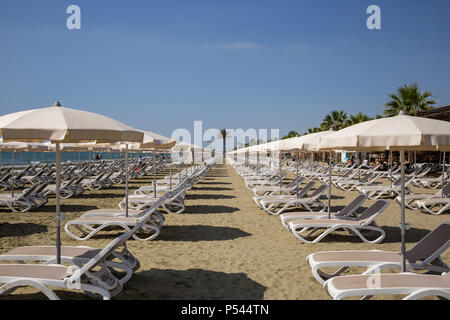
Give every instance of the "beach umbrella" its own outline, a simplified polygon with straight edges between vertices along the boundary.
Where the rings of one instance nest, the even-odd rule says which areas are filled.
[[[173,148],[176,145],[177,141],[150,131],[142,131],[144,134],[143,142],[140,145],[140,149],[153,149],[164,150]]]
[[[296,177],[298,182],[299,152],[317,152],[319,149],[320,139],[324,137],[328,136],[335,131],[323,131],[319,132],[305,135],[299,137],[295,137],[278,141],[274,148],[281,152],[297,152],[297,164]],[[297,183],[297,196],[299,188]],[[329,182],[331,189],[331,179]],[[331,172],[331,166],[330,169]],[[331,199],[331,197],[328,198]]]
[[[12,159],[11,166],[12,173],[11,178],[12,183],[11,186],[11,195],[14,196],[14,190],[15,164],[15,152],[27,150],[28,146],[26,143],[14,141],[8,142],[4,142],[2,137],[1,139],[0,137],[0,151],[10,151],[11,153],[11,161]]]
[[[405,151],[429,151],[448,150],[450,147],[450,123],[445,121],[399,114],[398,116],[378,119],[356,124],[338,131],[331,135],[321,139],[320,149],[325,150],[342,149],[358,151],[383,151],[387,149],[391,151],[400,151],[401,179],[401,241],[402,271],[406,272],[406,260],[405,255],[406,251],[405,238],[407,225],[405,223],[405,192],[404,181],[405,177],[404,154]]]
[[[103,115],[85,111],[63,107],[57,101],[53,106],[49,107],[29,110],[8,114],[0,117],[0,133],[5,141],[41,142],[50,141],[55,144],[56,150],[56,203],[57,237],[56,241],[57,255],[57,263],[60,264],[61,258],[60,225],[64,217],[60,212],[60,197],[61,143],[86,142],[109,142],[120,141],[141,142],[143,139],[143,133],[123,123]]]
[[[143,131],[144,135],[143,142],[139,146],[140,149],[153,149],[153,173],[154,177],[153,181],[154,189],[154,195],[156,198],[156,193],[157,189],[156,184],[156,162],[157,150],[168,150],[174,147],[177,143],[177,141],[153,132],[149,131]],[[170,181],[171,179],[171,170],[170,172]]]

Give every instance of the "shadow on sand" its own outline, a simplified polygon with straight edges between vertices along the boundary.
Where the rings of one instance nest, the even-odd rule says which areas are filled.
[[[232,188],[222,187],[195,187],[195,185],[192,189],[192,190],[209,191],[229,191],[233,190]]]
[[[212,185],[230,185],[233,183],[227,182],[198,182],[197,185],[203,185],[207,184]]]
[[[333,233],[329,234],[319,242],[324,243],[343,242],[352,243],[364,243],[358,236],[349,233],[341,229]],[[386,236],[381,243],[399,243],[398,251],[400,251],[401,236],[399,227],[383,226],[382,228],[385,232]],[[412,228],[406,232],[406,243],[412,243],[414,244],[421,240],[422,238],[430,232],[429,230],[414,228]],[[359,230],[364,236],[370,240],[374,240],[375,238],[379,237],[380,233],[378,232],[362,232]],[[315,238],[313,237],[312,237],[306,239],[312,240]],[[319,234],[314,235],[318,236]]]
[[[185,208],[184,214],[212,214],[229,213],[233,213],[240,210],[236,207],[223,206],[203,205],[190,205]]]
[[[98,209],[98,207],[97,206],[87,205],[67,205],[63,204],[62,206],[61,204],[61,212],[85,212],[91,210]],[[56,206],[54,205],[46,205],[39,208],[38,211],[44,213],[55,213],[56,211]]]
[[[249,236],[252,235],[238,228],[230,227],[209,226],[201,225],[185,225],[181,226],[164,226],[159,236],[154,241],[186,241],[190,242],[207,241],[226,241]]]
[[[170,269],[149,269],[151,270],[138,271],[128,283],[123,292],[117,297],[123,299],[139,297],[139,299],[188,300],[260,300],[264,298],[264,292],[268,288],[251,279],[245,273],[228,273],[212,271],[201,269],[175,270]]]
[[[236,198],[236,196],[230,195],[212,194],[199,194],[201,195],[193,194],[189,194],[191,195],[186,195],[185,199],[192,200],[208,199],[212,200],[225,199],[231,199]]]
[[[27,236],[32,234],[48,232],[47,227],[43,225],[32,223],[16,223],[12,224],[8,223],[0,223],[0,238],[8,237]]]

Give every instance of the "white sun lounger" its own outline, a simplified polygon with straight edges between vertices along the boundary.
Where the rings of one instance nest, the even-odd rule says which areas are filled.
[[[285,196],[281,198],[276,198],[268,200],[261,200],[260,203],[263,210],[270,214],[274,215],[278,215],[282,213],[288,209],[292,207],[302,207],[309,211],[314,211],[312,206],[319,206],[319,211],[327,208],[325,204],[319,199],[322,194],[328,189],[328,185],[320,185],[317,189],[313,191],[309,197],[300,198],[295,195],[289,196]]]
[[[93,295],[100,296],[104,299],[109,299],[119,293],[122,289],[122,284],[112,275],[110,271],[105,265],[104,261],[123,244],[137,230],[130,230],[131,232],[123,234],[114,240],[81,267],[74,265],[69,266],[52,264],[0,264],[0,284],[4,284],[0,287],[0,294],[6,295],[14,292],[17,288],[25,286],[34,287],[46,295],[49,299],[56,300],[60,298],[49,288],[53,287],[74,290],[81,290],[88,294]]]
[[[266,200],[264,201],[269,201],[279,199],[284,199],[284,198],[296,196],[298,198],[304,198],[307,196],[306,195],[315,184],[315,181],[310,181],[309,183],[305,185],[302,189],[297,192],[295,192],[295,188],[292,193],[288,194],[284,194],[274,195],[274,194],[258,196],[253,197],[254,202],[258,207],[262,208],[261,201]]]
[[[410,209],[415,210],[413,209],[418,209],[416,202],[417,200],[421,200],[440,199],[448,197],[450,194],[450,183],[449,183],[444,186],[444,188],[435,193],[417,194],[415,194],[405,195],[405,206]],[[395,199],[397,203],[401,204],[401,196],[397,196]]]
[[[382,213],[389,204],[388,200],[380,199],[362,213],[355,219],[346,218],[332,219],[301,219],[293,220],[288,223],[288,227],[292,231],[293,235],[304,243],[316,243],[320,241],[325,237],[336,230],[343,229],[359,237],[363,241],[367,243],[379,243],[384,239],[385,233],[383,229],[377,225],[375,221],[376,217]],[[360,231],[373,231],[381,234],[374,240],[368,240]],[[313,237],[313,240],[308,240],[309,237]],[[315,235],[319,230],[319,235]]]
[[[282,224],[285,228],[289,230],[288,223],[289,221],[299,219],[317,219],[328,218],[328,212],[313,212],[307,211],[305,212],[291,212],[280,214],[280,220]],[[349,217],[353,215],[361,206],[367,199],[367,195],[358,195],[356,198],[341,210],[335,213],[331,212],[330,215],[331,218]]]
[[[444,174],[438,177],[434,178],[425,178],[425,177],[413,179],[412,184],[418,187],[429,188],[438,189],[436,188],[442,187],[442,183],[444,180],[444,184],[449,178],[449,173],[450,169],[447,169],[444,173]]]
[[[417,200],[415,203],[416,207],[420,210],[425,213],[428,213],[434,215],[439,215],[443,213],[449,209],[450,207],[450,198],[431,198],[429,199]],[[440,209],[438,211],[434,211],[436,207]]]
[[[279,186],[258,186],[253,188],[252,190],[255,196],[269,195],[272,194],[276,193],[285,194],[290,194],[294,193],[297,188],[298,185],[302,184],[304,177],[296,177],[296,178],[286,185]]]
[[[368,299],[375,295],[406,295],[403,300],[415,300],[421,298],[435,296],[442,297],[446,299],[450,299],[450,273],[439,275],[428,275],[409,273],[399,273],[397,274],[381,274],[341,276],[330,279],[325,282],[324,287],[328,293],[333,299],[338,300],[350,297],[355,297],[360,296],[364,299]]]
[[[392,188],[390,185],[374,186],[363,186],[357,187],[357,190],[363,194],[367,194],[369,200],[374,200],[378,199],[383,196],[391,196],[392,194],[396,196],[400,195],[401,191],[401,178],[399,178],[392,184]],[[408,185],[412,182],[413,176],[405,177],[405,181],[404,185],[405,187],[405,191],[408,195],[412,193]]]
[[[168,213],[181,213],[185,210],[184,200],[184,196],[186,191],[186,187],[182,186],[167,193],[163,196],[159,197],[155,197],[148,195],[133,195],[129,197],[128,202],[129,208],[139,211],[144,209],[144,208],[153,206],[159,200],[164,197],[164,201],[161,205],[161,209],[162,209]],[[126,209],[126,202],[124,198],[119,204],[119,208],[123,210]]]
[[[121,228],[128,232],[133,228],[137,226],[141,226],[136,231],[142,232],[147,235],[144,237],[138,236],[135,231],[131,235],[134,239],[143,241],[152,240],[158,236],[160,232],[160,226],[152,220],[153,214],[165,201],[165,197],[162,197],[156,201],[150,209],[145,210],[145,214],[133,217],[132,215],[128,217],[94,216],[80,217],[71,221],[67,222],[64,228],[67,234],[75,240],[85,240],[89,239],[105,228],[112,227],[116,227]],[[83,234],[81,236],[75,235],[70,228],[73,227]]]
[[[24,246],[15,248],[5,253],[0,255],[0,261],[15,261],[24,263],[33,262],[40,262],[44,264],[56,264],[56,246]],[[112,252],[110,256],[105,258],[104,263],[105,265],[119,281],[123,285],[130,279],[133,274],[140,266],[139,260],[129,251],[124,242],[123,249]],[[61,262],[75,265],[81,268],[85,264],[101,252],[101,249],[94,248],[83,246],[61,246]],[[120,274],[116,272],[118,270]]]
[[[329,251],[312,253],[306,258],[308,265],[312,268],[312,273],[316,280],[323,285],[330,278],[338,276],[352,267],[363,267],[367,269],[363,274],[379,273],[382,269],[391,268],[400,269],[402,265],[402,260],[400,252],[373,250],[345,250],[343,251]],[[444,262],[441,258],[442,253],[450,246],[450,222],[445,222],[437,227],[417,243],[416,245],[406,252],[406,261],[408,269],[421,270],[426,270],[440,273],[449,271],[449,267]],[[332,273],[323,270],[331,267]]]

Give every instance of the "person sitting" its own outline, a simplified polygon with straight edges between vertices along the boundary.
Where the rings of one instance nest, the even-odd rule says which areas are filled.
[[[367,159],[366,157],[362,162],[362,167],[360,168],[365,169],[370,169],[368,160]]]

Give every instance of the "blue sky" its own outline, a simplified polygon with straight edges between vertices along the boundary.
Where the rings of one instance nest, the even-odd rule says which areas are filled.
[[[422,88],[432,90],[440,105],[450,105],[450,2],[446,0],[417,1],[413,0],[380,1],[348,0],[335,1],[267,0],[151,1],[75,0],[31,1],[16,0],[0,2],[0,113],[4,114],[30,108],[48,106],[58,99],[66,106],[102,113],[135,127],[169,136],[175,128],[193,129],[193,120],[203,120],[203,128],[279,128],[282,135],[293,129],[304,133],[307,128],[318,125],[326,114],[335,109],[342,109],[349,113],[364,112],[372,116],[382,112],[388,94],[404,83],[418,82]],[[80,5],[82,30],[66,29],[66,8],[72,4]],[[366,8],[372,4],[380,5],[382,30],[366,29]]]

